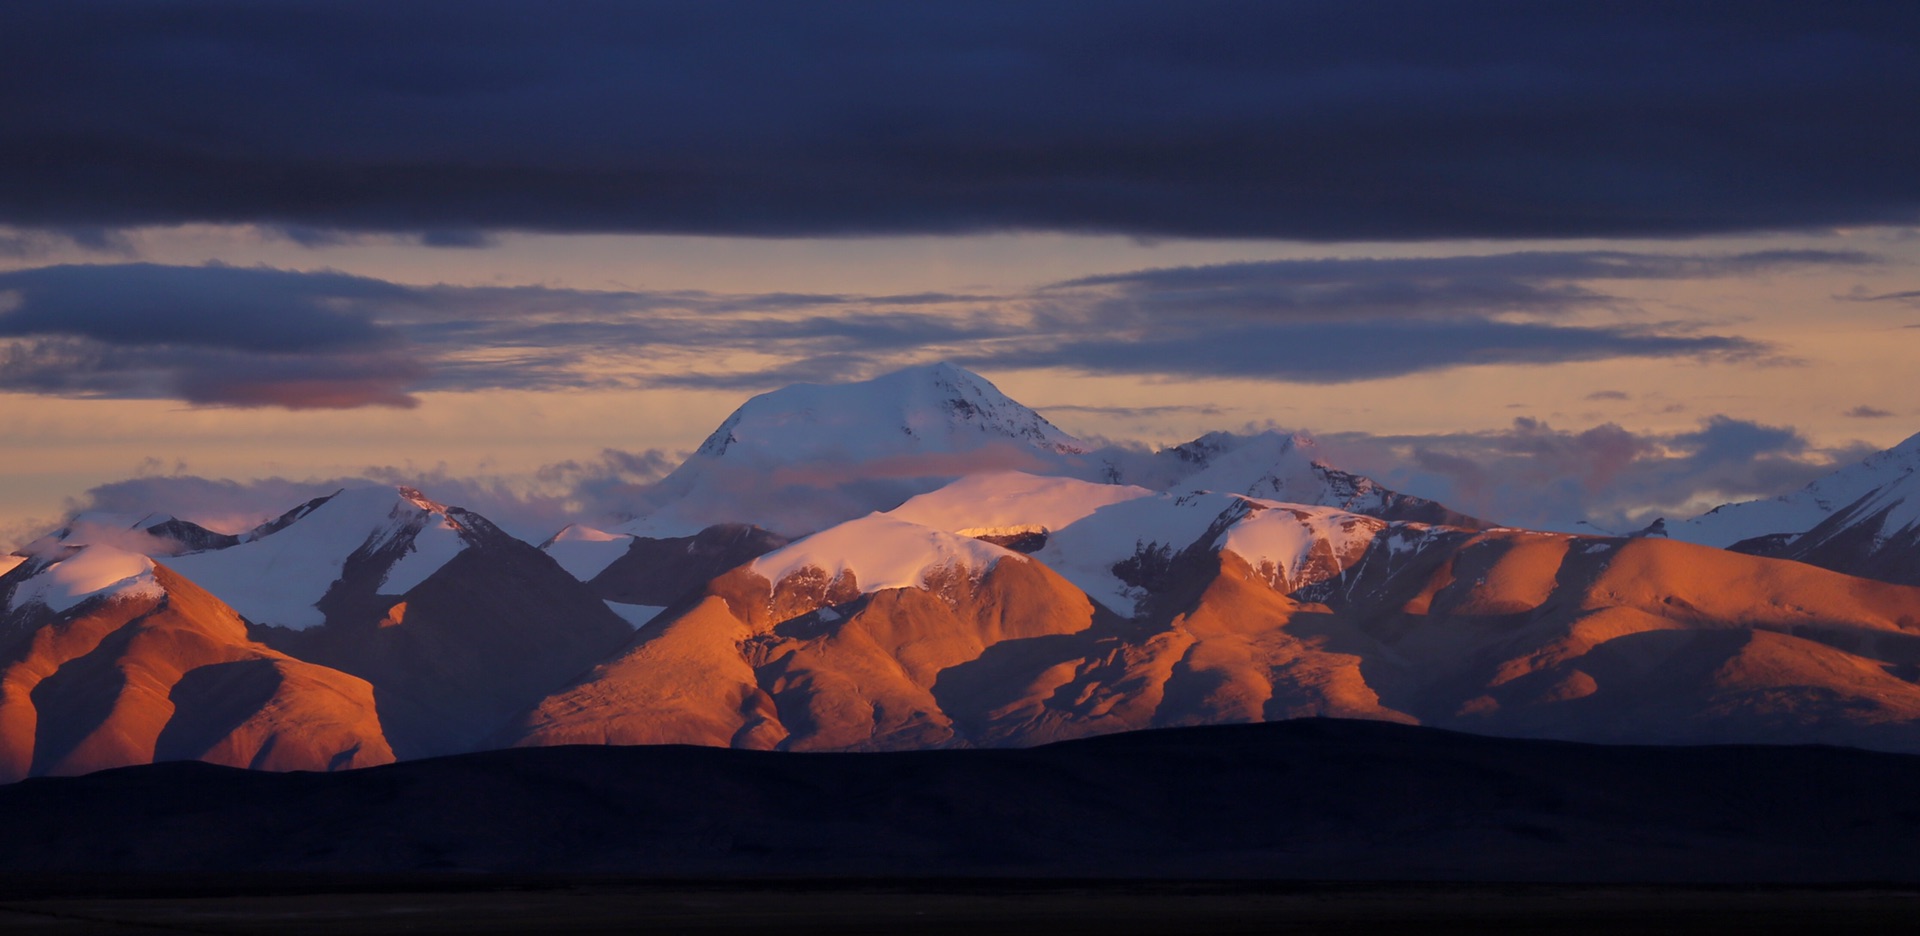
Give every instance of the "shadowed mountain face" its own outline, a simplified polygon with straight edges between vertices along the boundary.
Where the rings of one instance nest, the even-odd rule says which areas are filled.
[[[724,524],[710,527],[693,536],[666,538],[637,537],[627,540],[624,553],[587,581],[594,593],[609,601],[648,606],[670,606],[696,592],[722,574],[787,544],[787,539],[759,528],[740,524]]]
[[[192,764],[151,766],[0,788],[0,867],[13,871],[522,871],[693,876],[1008,876],[1439,880],[1785,882],[1920,880],[1920,811],[1900,806],[1898,792],[1920,784],[1920,758],[1815,747],[1614,747],[1486,738],[1380,723],[1311,719],[1278,724],[1139,732],[1025,750],[800,756],[684,747],[575,747],[492,752],[335,774],[257,774]]]
[[[378,571],[404,558],[404,543],[385,547],[402,555],[356,554],[318,604],[326,623],[309,629],[254,628],[260,639],[291,654],[361,677],[372,683],[382,716],[400,756],[415,757],[477,749],[506,720],[609,654],[631,635],[633,629],[537,548],[502,533],[478,516],[455,508],[450,511],[469,543],[420,582],[398,592]]]
[[[1771,543],[1765,541],[1736,545],[1736,549],[1791,559],[1864,577],[1920,587],[1920,518],[1913,515],[1920,507],[1920,483],[1910,483],[1916,502],[1909,507],[1904,497],[1890,504],[1876,498],[1863,498],[1803,534]]]
[[[0,629],[0,780],[10,781],[31,775],[66,775],[132,764],[189,759],[268,770],[333,770],[391,762],[394,757],[381,728],[371,687],[362,679],[278,653],[249,639],[245,623],[226,605],[163,566],[147,565],[150,571],[65,607],[36,598],[13,611]],[[35,579],[57,576],[63,563],[81,561],[77,555],[39,570],[29,564],[0,579],[0,592],[34,587]],[[143,558],[122,553],[123,561],[146,562]]]

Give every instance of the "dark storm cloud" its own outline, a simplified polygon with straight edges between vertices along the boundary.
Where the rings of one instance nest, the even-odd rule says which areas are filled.
[[[180,399],[194,404],[304,408],[415,405],[407,390],[426,376],[426,366],[405,350],[400,333],[375,322],[372,310],[402,308],[414,302],[407,288],[364,277],[258,269],[124,264],[59,266],[0,273],[0,339],[17,339],[0,346],[0,389],[56,395]]]
[[[343,305],[404,301],[407,290],[378,280],[327,273],[301,273],[263,269],[126,264],[122,265],[67,265],[0,273],[0,323],[0,336],[65,335],[90,338],[116,345],[172,344],[267,352],[376,346],[389,339],[366,313]]]
[[[1391,0],[1306,3],[982,2],[964,4],[575,2],[245,3],[232,0],[124,0],[0,7],[0,221],[27,227],[237,221],[311,229],[408,231],[431,244],[473,244],[496,228],[790,235],[1031,229],[1320,239],[1654,235],[1914,221],[1920,214],[1920,122],[1900,118],[1920,96],[1920,8],[1899,2],[1533,4]]]

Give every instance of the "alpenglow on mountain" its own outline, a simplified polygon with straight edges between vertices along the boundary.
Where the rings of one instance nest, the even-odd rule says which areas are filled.
[[[1821,743],[1920,752],[1920,588],[1911,583],[1913,440],[1766,507],[1733,507],[1676,530],[1676,540],[1719,525],[1743,535],[1720,545],[1500,529],[1325,462],[1305,435],[1216,433],[1152,452],[1089,446],[961,368],[935,364],[846,385],[790,387],[748,400],[667,480],[633,522],[607,530],[574,523],[536,549],[474,513],[408,488],[363,484],[295,505],[253,530],[223,534],[167,514],[81,515],[0,563],[0,780],[183,758],[271,770],[330,770],[505,746],[668,743],[820,751],[1020,746],[1120,731],[1320,716],[1376,719],[1519,737],[1638,743]]]

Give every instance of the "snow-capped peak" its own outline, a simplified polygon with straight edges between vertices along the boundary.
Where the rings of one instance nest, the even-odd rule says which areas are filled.
[[[1248,514],[1233,523],[1216,538],[1212,548],[1237,554],[1276,588],[1286,594],[1338,575],[1357,562],[1378,535],[1391,526],[1385,521],[1332,508],[1247,499]]]
[[[727,418],[687,461],[659,482],[650,492],[651,506],[612,532],[657,538],[685,537],[718,523],[749,523],[788,537],[797,537],[898,504],[956,478],[985,471],[1069,469],[1089,447],[969,371],[944,363],[906,369],[861,382],[828,385],[798,384],[753,397]]]
[[[699,448],[695,457],[763,459],[786,462],[825,459],[843,462],[892,455],[956,453],[1007,441],[1057,454],[1083,454],[1089,448],[1032,410],[1004,395],[984,377],[943,362],[897,371],[865,381],[839,384],[798,384],[753,397],[733,413]]]
[[[412,589],[484,536],[501,535],[479,516],[431,501],[415,489],[373,485],[348,488],[308,503],[251,533],[246,541],[228,548],[179,557],[170,563],[183,574],[212,591],[250,620],[299,629],[320,625],[325,617],[314,605],[341,579],[349,563],[369,564],[357,574],[380,576],[377,593],[399,595]]]
[[[569,524],[540,547],[568,573],[583,582],[591,580],[625,553],[634,539],[634,535],[608,532],[581,524]]]
[[[1311,437],[1302,434],[1268,431],[1245,437],[1215,432],[1170,450],[1177,456],[1199,467],[1176,485],[1181,490],[1206,490],[1303,503],[1324,503],[1328,493],[1323,467],[1315,460],[1316,446]]]
[[[397,487],[397,491],[402,499],[423,510],[444,516],[448,513],[449,508],[428,498],[417,489],[402,485]]]

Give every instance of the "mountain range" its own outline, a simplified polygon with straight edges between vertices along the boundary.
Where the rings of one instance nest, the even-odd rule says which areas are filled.
[[[82,514],[0,562],[0,781],[178,759],[274,770],[332,770],[493,748],[668,743],[776,750],[859,751],[1016,747],[1143,729],[1330,716],[1416,724],[1510,737],[1636,743],[1823,743],[1920,753],[1920,500],[1911,499],[1920,436],[1780,499],[1735,505],[1628,537],[1581,536],[1499,527],[1327,463],[1304,435],[1216,433],[1150,453],[1106,448],[1073,437],[968,371],[942,363],[852,384],[794,386],[750,399],[656,487],[632,520],[605,530],[575,523],[535,548],[478,515],[408,488],[362,485],[311,500],[246,533],[217,533],[178,516]]]

